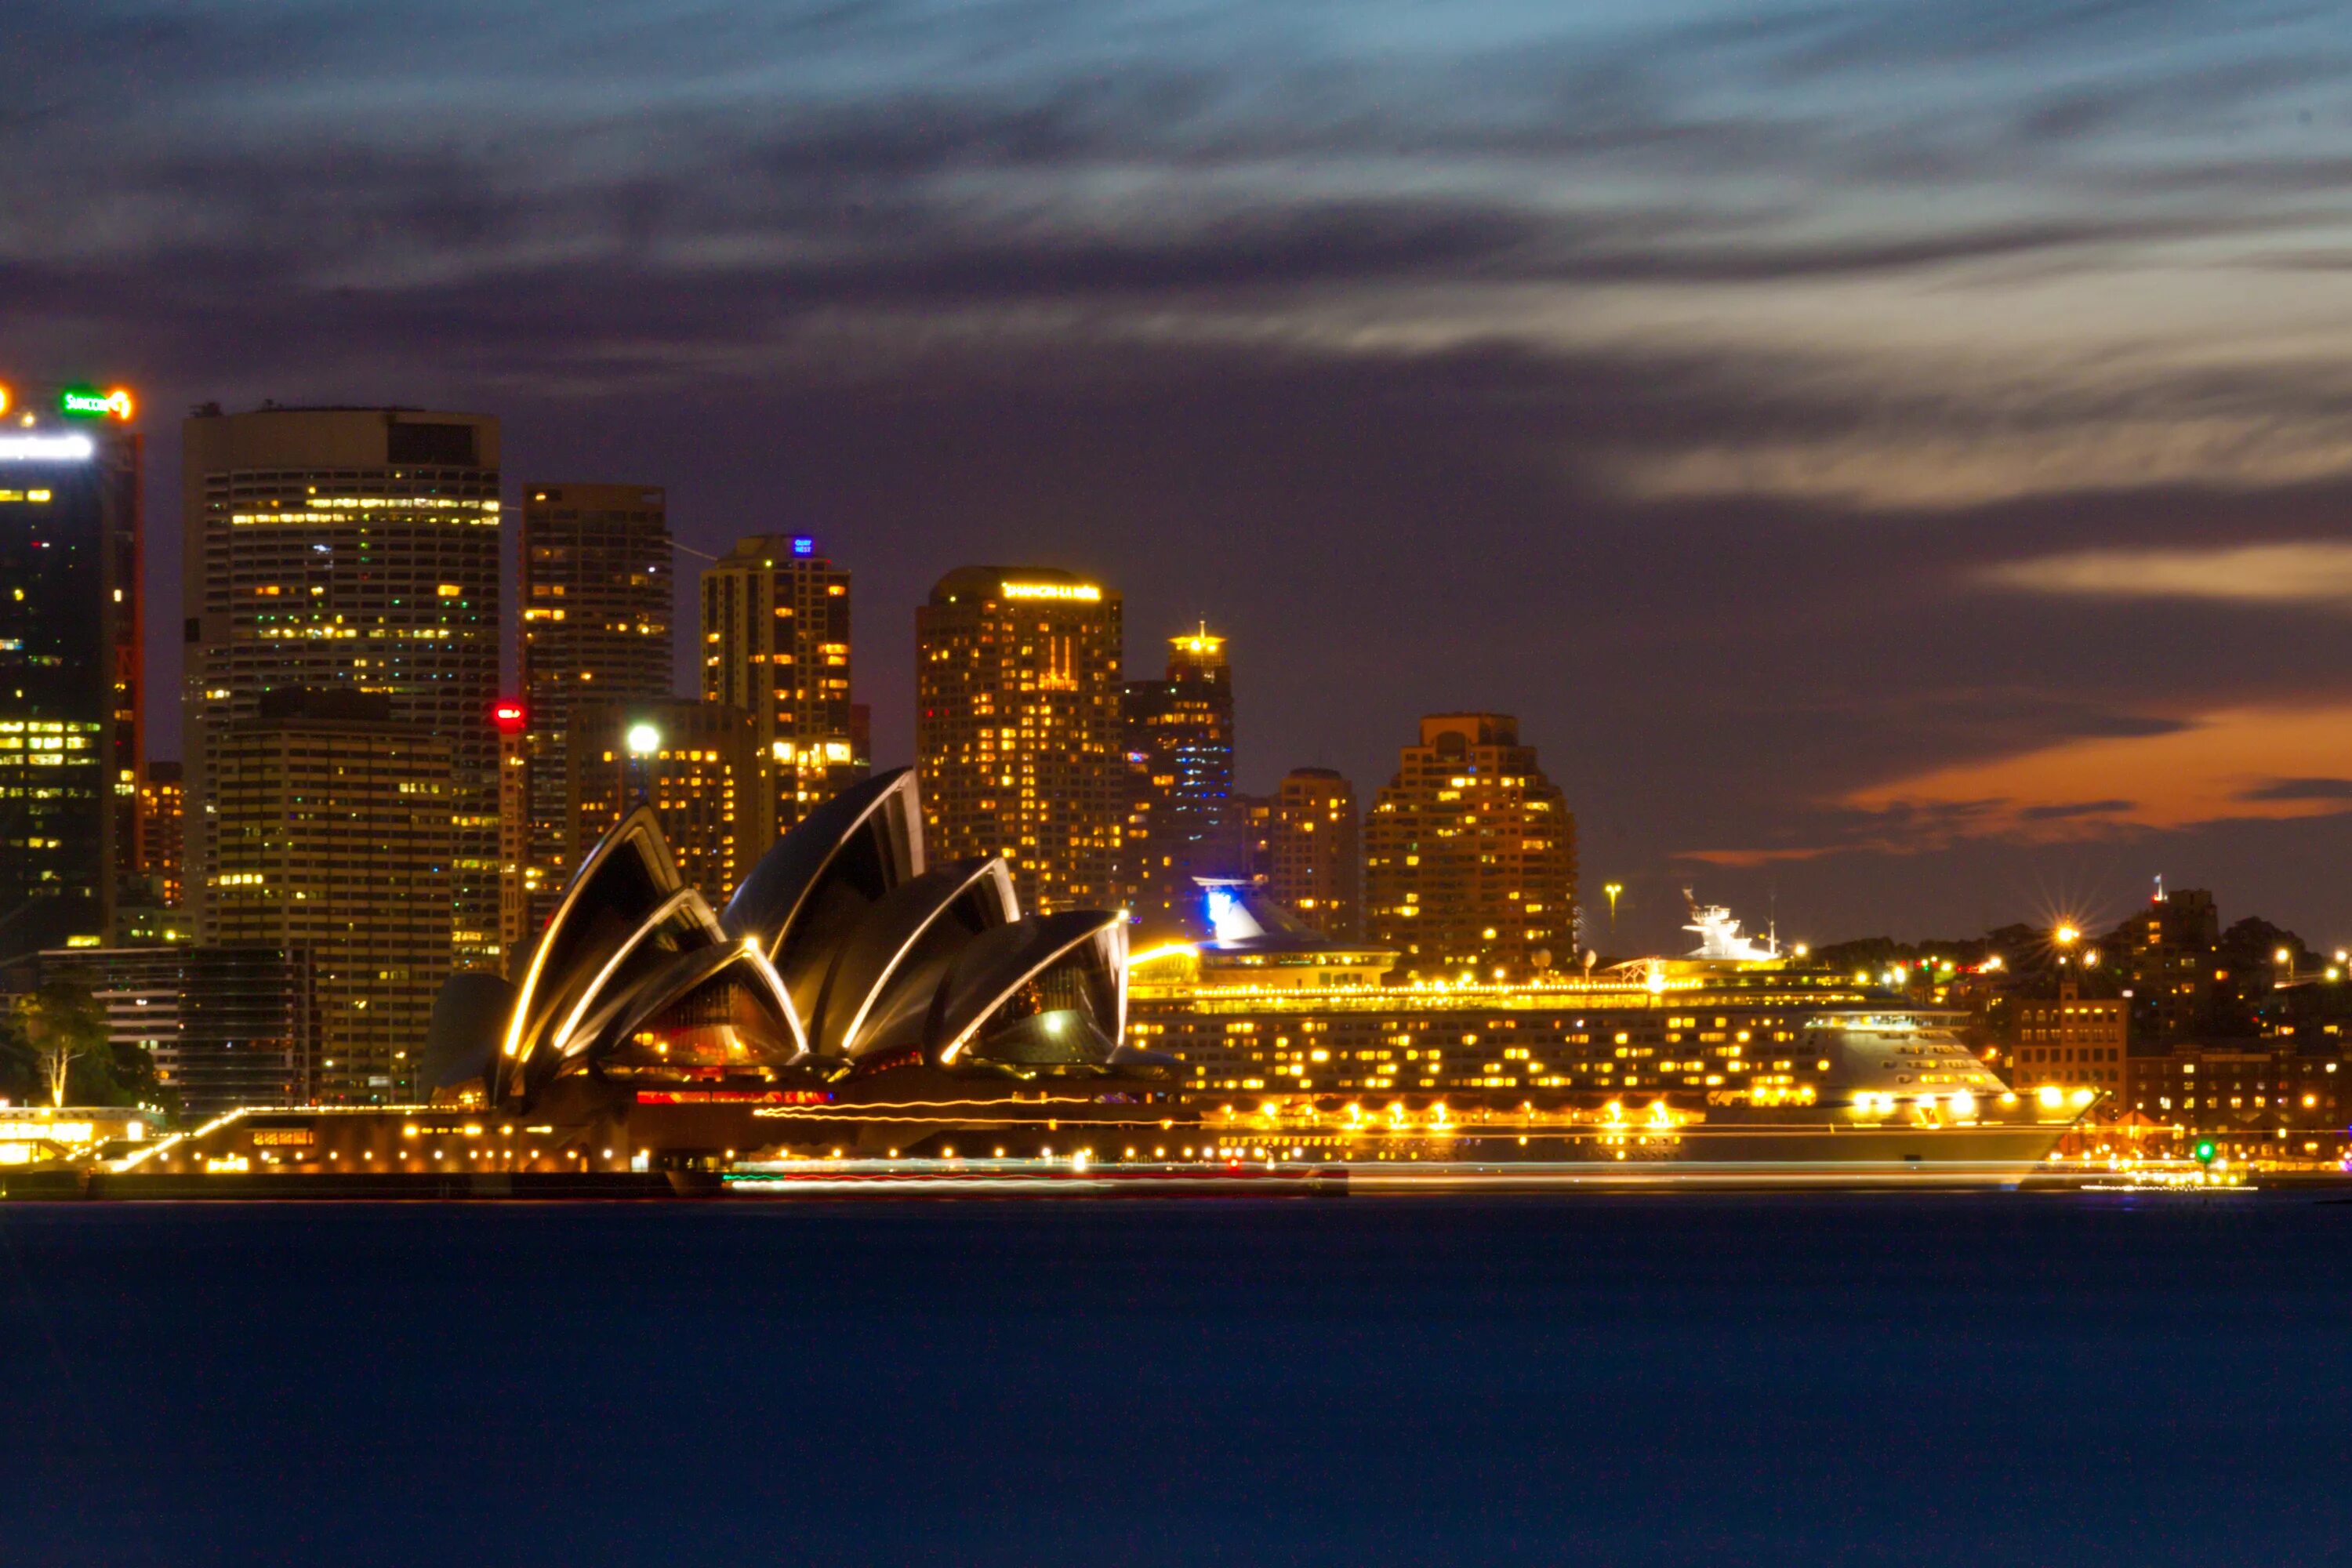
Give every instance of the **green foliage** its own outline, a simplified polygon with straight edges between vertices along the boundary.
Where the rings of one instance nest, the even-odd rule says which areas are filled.
[[[83,1105],[136,1104],[152,1099],[154,1085],[152,1064],[138,1047],[118,1051],[110,1039],[104,1010],[83,978],[61,975],[47,982],[30,995],[18,998],[11,1018],[5,1069],[14,1098]]]
[[[38,1060],[26,1034],[26,1016],[16,1005],[0,1007],[0,1097],[14,1104],[28,1103],[41,1098],[47,1091],[42,1086]]]

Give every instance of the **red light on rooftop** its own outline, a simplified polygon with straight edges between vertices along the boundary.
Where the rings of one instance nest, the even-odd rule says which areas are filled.
[[[502,700],[493,704],[490,714],[499,731],[509,734],[520,732],[526,724],[526,710],[520,701]]]

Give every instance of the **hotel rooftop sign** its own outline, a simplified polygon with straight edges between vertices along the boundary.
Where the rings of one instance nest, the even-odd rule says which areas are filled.
[[[1099,602],[1103,591],[1096,584],[1005,581],[1000,584],[1004,598],[1017,600],[1054,600]]]

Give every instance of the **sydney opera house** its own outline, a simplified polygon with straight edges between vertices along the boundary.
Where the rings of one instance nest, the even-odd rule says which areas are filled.
[[[911,1152],[953,1139],[1056,1131],[1065,1124],[1160,1124],[1173,1114],[1160,1059],[1125,1046],[1126,925],[1117,911],[1022,914],[1003,861],[991,857],[928,866],[915,776],[899,769],[845,791],[777,841],[719,911],[683,882],[650,808],[638,807],[585,856],[548,924],[510,976],[456,976],[436,1004],[425,1068],[434,1101],[562,1122],[626,1123],[629,1144],[672,1155],[823,1146]]]

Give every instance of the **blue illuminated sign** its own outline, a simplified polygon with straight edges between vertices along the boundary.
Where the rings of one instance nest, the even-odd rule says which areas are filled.
[[[815,542],[812,536],[797,535],[792,538],[792,553],[797,557],[814,556]]]

